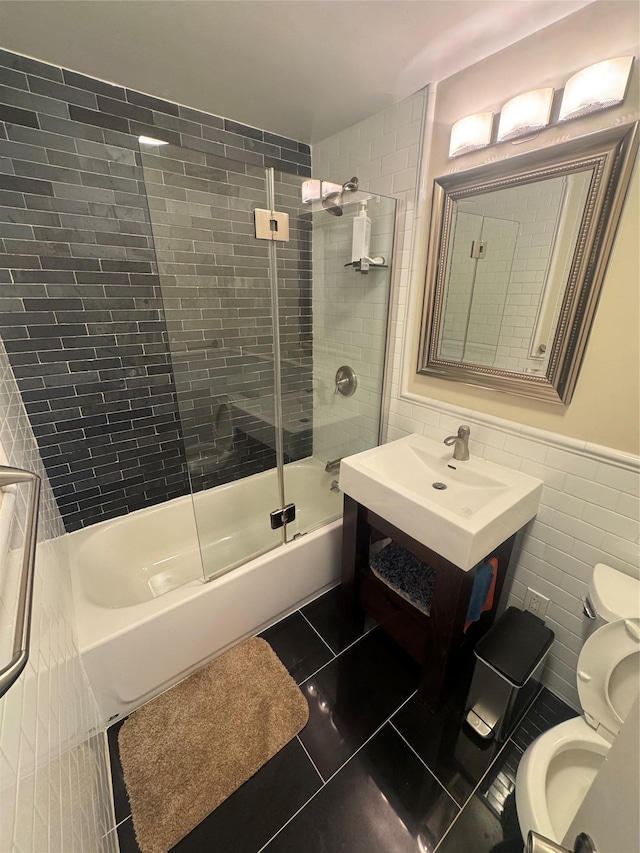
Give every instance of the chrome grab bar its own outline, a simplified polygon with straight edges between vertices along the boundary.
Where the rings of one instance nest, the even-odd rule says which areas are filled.
[[[0,698],[15,682],[28,662],[33,595],[38,516],[41,480],[37,474],[22,469],[0,466],[0,487],[26,482],[29,486],[24,535],[23,554],[18,590],[18,599],[15,616],[12,657],[8,664],[0,669]]]

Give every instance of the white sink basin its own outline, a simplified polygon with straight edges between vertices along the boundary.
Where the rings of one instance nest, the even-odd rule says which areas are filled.
[[[400,440],[342,459],[339,482],[342,491],[415,539],[467,572],[490,554],[492,550],[536,515],[542,491],[542,481],[479,458],[462,461],[452,460],[452,449],[414,433]]]

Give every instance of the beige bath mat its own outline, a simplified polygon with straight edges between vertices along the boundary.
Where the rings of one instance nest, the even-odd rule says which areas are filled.
[[[165,853],[188,833],[297,734],[308,720],[308,705],[302,693],[266,641],[255,637],[241,643],[131,715],[119,731],[120,756],[138,844],[143,853]]]

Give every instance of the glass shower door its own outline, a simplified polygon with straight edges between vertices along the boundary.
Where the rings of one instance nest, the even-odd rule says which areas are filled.
[[[276,344],[272,306],[270,246],[254,237],[254,208],[267,208],[267,169],[171,145],[140,145],[148,199],[194,511],[205,580],[213,578],[283,543],[283,531],[271,529],[270,512],[281,506],[282,488],[277,466],[279,444],[276,415]]]
[[[285,527],[288,541],[342,515],[343,498],[338,486],[340,459],[379,444],[391,269],[396,207],[396,200],[363,190],[346,190],[333,206],[321,203],[329,182],[274,172],[275,209],[289,215],[289,242],[275,242],[282,401],[282,427],[285,503],[295,503],[296,519]],[[364,212],[371,222],[368,266],[352,259],[354,218]],[[337,382],[343,374],[349,381]]]

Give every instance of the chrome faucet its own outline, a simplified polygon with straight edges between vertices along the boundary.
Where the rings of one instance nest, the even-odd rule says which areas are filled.
[[[469,449],[468,444],[470,432],[470,426],[462,425],[458,429],[457,436],[450,436],[444,439],[444,444],[448,446],[454,445],[453,460],[464,461],[469,460]]]
[[[340,468],[340,464],[342,460],[342,456],[340,458],[327,462],[325,468],[325,473],[334,473],[338,472]]]

